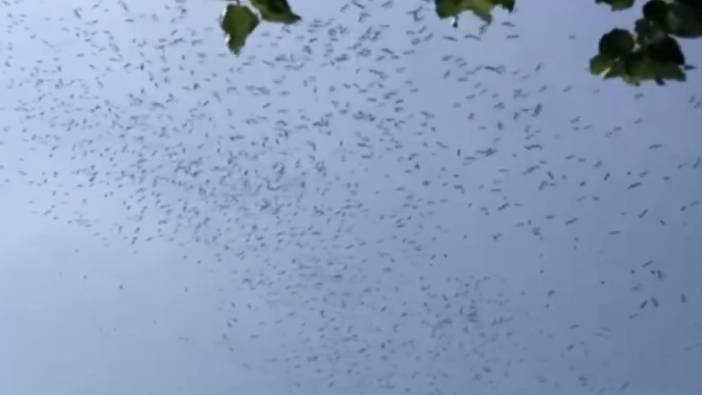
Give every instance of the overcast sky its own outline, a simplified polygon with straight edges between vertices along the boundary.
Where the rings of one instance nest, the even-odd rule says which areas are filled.
[[[215,0],[83,1],[10,0],[1,8],[0,204],[0,395],[363,394],[702,394],[699,368],[702,364],[702,152],[701,71],[689,71],[688,82],[635,87],[590,76],[586,68],[601,35],[615,26],[631,28],[641,9],[615,14],[590,0],[572,1],[567,8],[545,0],[519,1],[514,14],[500,12],[481,36],[479,19],[465,14],[457,29],[435,17],[429,1],[359,1],[344,8],[344,2],[297,0],[292,5],[303,21],[288,27],[261,22],[238,57],[229,53],[217,21],[225,4]],[[689,64],[702,65],[702,42],[682,42]]]

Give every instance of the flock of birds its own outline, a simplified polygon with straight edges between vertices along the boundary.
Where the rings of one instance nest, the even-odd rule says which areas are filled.
[[[436,29],[430,2],[352,1],[327,19],[308,18],[292,26],[263,25],[237,58],[228,53],[215,20],[202,27],[203,13],[215,10],[192,1],[71,1],[53,14],[35,10],[33,1],[3,0],[2,80],[6,98],[0,100],[0,184],[27,183],[44,196],[32,203],[37,214],[91,229],[105,243],[124,243],[135,250],[152,241],[205,245],[236,274],[237,284],[257,294],[253,301],[233,301],[224,336],[234,354],[239,342],[261,342],[279,326],[295,328],[260,366],[278,366],[290,373],[290,392],[354,393],[374,387],[374,393],[460,394],[466,385],[480,393],[508,393],[511,372],[529,361],[529,339],[520,338],[517,328],[535,314],[515,300],[534,290],[512,289],[508,281],[489,274],[490,256],[476,269],[465,259],[482,249],[506,249],[518,239],[533,246],[534,258],[547,254],[553,242],[576,254],[599,237],[623,237],[621,228],[600,229],[588,216],[595,214],[664,231],[699,213],[700,200],[693,197],[679,203],[674,219],[636,200],[649,185],[664,185],[670,178],[701,176],[702,157],[681,157],[663,173],[647,169],[626,171],[563,141],[612,141],[644,121],[612,126],[575,114],[558,121],[544,120],[548,107],[573,95],[598,95],[599,90],[546,84],[548,65],[500,65],[479,63],[459,48],[477,44],[487,33],[518,39],[517,26],[507,21],[467,34],[469,27]],[[657,261],[646,259],[630,264],[635,298],[621,314],[630,321],[674,298],[656,295],[656,285],[666,280],[666,271]],[[633,386],[627,379],[606,383],[569,371],[580,389],[594,393],[619,393]],[[269,305],[281,313],[247,334],[238,329],[245,316]],[[548,284],[536,299],[544,311],[550,309],[560,291]],[[697,289],[676,291],[675,304],[694,304]],[[535,384],[552,390],[563,384],[543,371]],[[603,330],[575,322],[567,329],[586,337]],[[666,149],[662,142],[641,143],[651,156]],[[587,347],[587,339],[563,345],[563,353]],[[702,107],[702,100],[693,96],[687,103],[691,113]],[[624,195],[622,205],[611,203],[611,194]]]

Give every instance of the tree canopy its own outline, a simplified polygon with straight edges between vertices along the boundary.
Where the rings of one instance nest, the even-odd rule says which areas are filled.
[[[590,73],[607,79],[618,78],[632,85],[638,85],[645,81],[652,81],[661,85],[670,80],[681,81],[686,80],[686,72],[695,68],[688,64],[678,40],[702,37],[702,0],[648,0],[642,7],[642,16],[636,21],[632,30],[615,28],[604,34],[599,41],[598,53],[590,59]],[[261,20],[274,23],[292,24],[302,19],[294,13],[287,0],[251,0],[251,6],[236,3],[227,5],[221,20],[221,26],[227,36],[228,46],[233,53],[238,54],[246,42],[247,37],[255,30]],[[436,14],[440,19],[453,18],[456,27],[459,16],[469,11],[487,25],[492,22],[494,10],[499,7],[511,12],[515,9],[517,0],[434,0]],[[636,0],[595,0],[595,3],[609,6],[613,12],[629,9],[635,5]]]

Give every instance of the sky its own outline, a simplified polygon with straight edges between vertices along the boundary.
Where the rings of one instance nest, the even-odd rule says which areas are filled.
[[[616,80],[602,81],[586,71],[600,36],[614,27],[632,27],[640,8],[615,14],[589,0],[558,7],[546,0],[519,1],[513,14],[497,10],[493,23],[482,31],[478,18],[462,15],[458,28],[435,17],[431,1],[292,2],[302,21],[289,26],[261,22],[237,57],[228,51],[218,20],[225,3],[213,0],[83,1],[6,0],[0,13],[4,39],[0,43],[0,219],[0,395],[363,394],[527,394],[702,394],[699,367],[702,363],[702,244],[702,156],[700,71],[689,70],[687,82],[633,87]],[[682,42],[689,64],[702,65],[702,42]]]

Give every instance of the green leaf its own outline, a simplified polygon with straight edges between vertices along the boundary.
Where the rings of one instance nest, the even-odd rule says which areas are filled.
[[[656,23],[645,18],[637,22],[637,29],[639,45],[637,46],[633,36],[630,32],[620,29],[615,29],[603,36],[600,41],[599,53],[590,60],[590,72],[606,79],[619,78],[630,84],[637,85],[644,81],[653,81],[662,85],[668,80],[684,81],[686,77],[685,72],[686,68],[684,56],[676,40],[662,31]]]
[[[301,19],[299,16],[294,13],[286,0],[251,0],[252,5],[259,11],[263,20],[272,22],[287,23],[285,24],[293,23]]]
[[[624,61],[616,61],[612,63],[612,68],[608,69],[604,76],[605,79],[610,79],[619,77],[630,83],[634,83],[635,82],[630,81],[626,74],[626,70],[624,66]]]
[[[644,18],[653,22],[661,26],[666,30],[668,29],[668,23],[667,23],[669,11],[670,11],[668,3],[664,1],[660,0],[650,0],[645,4],[643,8],[643,12]]]
[[[679,45],[675,39],[671,37],[666,37],[666,38],[648,46],[646,50],[650,58],[659,62],[676,64],[677,65],[685,65],[685,57]]]
[[[515,0],[435,0],[436,10],[437,15],[442,19],[452,17],[456,17],[460,14],[466,11],[470,11],[487,23],[492,22],[492,12],[495,7],[500,6],[509,11],[513,11],[515,4]]]
[[[627,83],[638,86],[645,81],[654,81],[661,86],[668,80],[684,81],[686,78],[685,71],[688,68],[669,62],[664,62],[653,59],[645,52],[640,50],[621,58],[614,59],[605,57],[600,54],[592,58],[590,62],[590,72],[606,79],[620,78]]]
[[[670,5],[670,10],[667,16],[667,24],[671,33],[684,38],[693,38],[702,37],[702,1],[685,1],[680,0]]]
[[[639,53],[634,56],[629,57],[626,61],[626,77],[631,80],[636,81],[652,80],[661,85],[667,80],[671,80],[684,81],[686,78],[684,70],[679,65],[668,62],[661,62],[653,59],[643,53]]]
[[[227,35],[227,40],[230,50],[236,54],[238,54],[240,50],[245,44],[247,38],[255,29],[259,23],[259,19],[250,8],[246,6],[231,4],[227,6],[221,21],[221,27]]]
[[[595,75],[603,76],[607,74],[613,67],[616,60],[607,57],[599,54],[590,59],[590,72]]]
[[[603,35],[599,43],[599,53],[604,56],[614,58],[624,56],[632,52],[635,45],[635,41],[633,36],[629,31],[621,29],[614,29],[608,33]]]
[[[702,36],[702,1],[680,0],[673,1],[651,0],[644,5],[643,11],[644,18],[660,26],[660,28],[671,34],[682,37],[691,38]]]
[[[656,23],[650,20],[642,18],[637,20],[635,25],[635,29],[637,36],[637,41],[640,45],[645,46],[661,41],[668,37],[667,32],[660,26]]]
[[[516,0],[495,0],[492,2],[498,5],[499,5],[505,9],[510,12],[514,11],[515,4]]]
[[[610,6],[613,11],[617,11],[626,9],[632,7],[635,1],[636,0],[595,0],[596,4],[603,3],[610,5]]]

